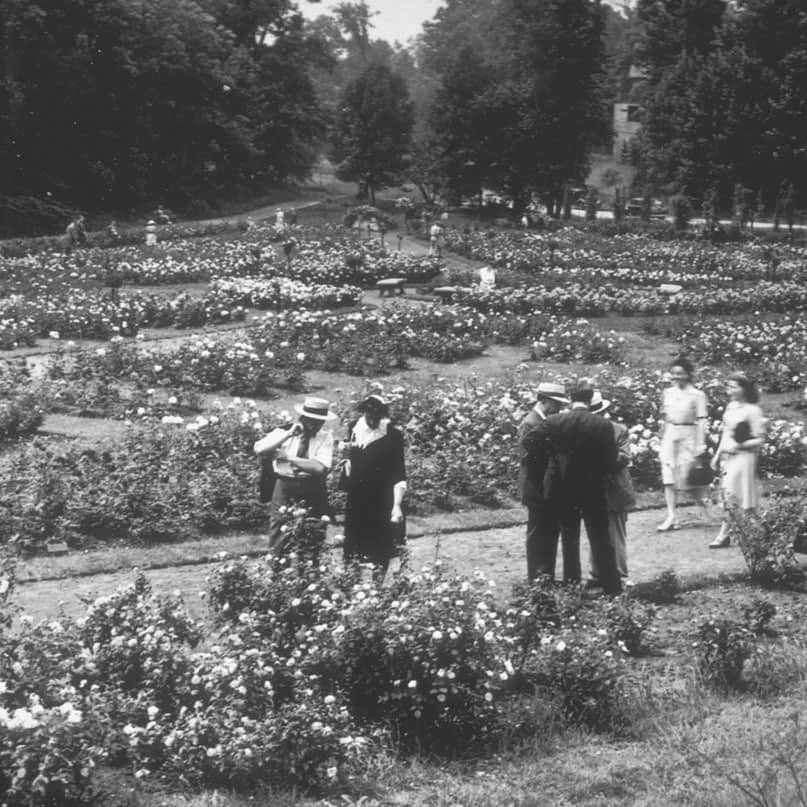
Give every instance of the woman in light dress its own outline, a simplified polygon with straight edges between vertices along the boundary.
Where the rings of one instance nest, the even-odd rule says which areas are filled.
[[[688,489],[687,476],[695,458],[704,452],[707,429],[707,399],[705,393],[692,383],[694,369],[692,363],[683,356],[673,360],[670,370],[671,386],[664,390],[662,405],[663,422],[660,449],[660,457],[667,512],[667,518],[656,528],[660,533],[680,528],[676,516],[677,490]],[[705,519],[710,520],[708,488],[694,489],[695,496],[704,508]]]
[[[752,511],[758,508],[761,494],[758,476],[759,453],[765,439],[765,423],[762,411],[758,404],[758,393],[754,383],[742,373],[736,373],[729,377],[727,388],[729,400],[724,413],[720,443],[711,466],[717,470],[718,464],[722,465],[722,488],[726,506],[736,506],[745,511]],[[727,522],[724,518],[719,534],[709,546],[716,549],[730,546],[730,540]]]

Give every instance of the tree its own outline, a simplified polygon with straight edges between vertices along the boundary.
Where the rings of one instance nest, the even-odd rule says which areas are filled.
[[[414,119],[413,108],[404,80],[384,64],[372,64],[353,81],[345,87],[331,139],[331,155],[337,166],[336,173],[340,179],[365,183],[371,200],[375,203],[375,191],[399,180],[406,166],[411,142]]]

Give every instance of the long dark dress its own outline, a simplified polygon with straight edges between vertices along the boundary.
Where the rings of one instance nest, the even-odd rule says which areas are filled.
[[[392,524],[390,519],[393,502],[393,488],[396,483],[406,480],[403,435],[397,428],[387,425],[387,434],[361,448],[355,444],[351,444],[349,457],[351,465],[350,481],[346,504],[344,526],[344,555],[346,560],[361,560],[385,566],[395,554],[398,541],[405,533],[405,524]]]

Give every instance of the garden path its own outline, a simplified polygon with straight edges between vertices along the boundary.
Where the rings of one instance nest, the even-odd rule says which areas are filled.
[[[496,581],[504,597],[512,584],[523,579],[525,572],[524,537],[524,508],[410,519],[410,531],[413,536],[410,542],[411,567],[416,570],[439,557],[460,573],[472,574],[477,568]],[[666,570],[672,569],[684,583],[707,580],[715,581],[744,572],[745,566],[740,550],[734,548],[718,551],[708,550],[708,544],[718,527],[699,522],[693,508],[682,508],[683,528],[676,532],[660,534],[654,530],[663,517],[663,510],[655,508],[632,513],[629,522],[628,549],[631,578],[636,584],[650,581]],[[147,562],[130,566],[113,572],[26,583],[19,586],[15,599],[25,612],[36,618],[55,616],[62,607],[67,614],[77,616],[84,612],[80,597],[106,595],[132,580],[135,565],[144,569],[156,592],[182,591],[191,614],[198,618],[206,616],[206,606],[198,594],[206,588],[206,579],[218,561],[210,560],[149,570]],[[244,554],[259,555],[263,553],[260,538],[250,536],[252,549]],[[459,531],[441,532],[449,519],[459,521]],[[582,552],[584,570],[589,567],[588,550],[584,539]],[[109,563],[114,569],[116,549],[108,549]],[[239,555],[244,547],[234,546],[232,552]],[[26,567],[22,563],[21,578],[26,577]]]

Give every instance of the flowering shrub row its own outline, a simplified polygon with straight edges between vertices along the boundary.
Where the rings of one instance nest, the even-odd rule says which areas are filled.
[[[756,280],[766,277],[772,257],[764,246],[750,243],[726,245],[674,241],[664,242],[646,235],[631,234],[606,236],[572,227],[545,234],[506,232],[483,232],[463,233],[449,228],[446,237],[446,246],[461,255],[511,271],[543,275],[549,272],[565,281],[623,283],[634,285],[656,285],[663,283],[701,286],[707,283],[720,284],[730,280]],[[807,253],[803,247],[779,247],[777,251],[777,278],[796,279],[801,276]]]
[[[91,602],[84,618],[77,622],[64,617],[35,625],[24,619],[15,633],[0,633],[0,775],[7,804],[92,804],[94,769],[101,764],[129,765],[139,779],[160,773],[179,786],[251,789],[261,785],[335,788],[393,736],[399,752],[417,749],[451,756],[491,748],[509,728],[515,709],[537,710],[559,721],[612,730],[621,717],[619,706],[630,651],[621,637],[626,619],[641,633],[649,615],[628,601],[608,609],[582,598],[577,590],[563,592],[538,584],[517,591],[504,606],[485,576],[460,577],[439,564],[380,589],[354,575],[292,554],[255,563],[223,562],[208,586],[210,603],[218,627],[199,648],[200,627],[187,617],[180,594],[155,597],[142,575],[125,588]],[[292,546],[304,522],[303,514],[289,513]]]
[[[38,440],[2,455],[0,470],[7,481],[1,500],[7,514],[0,526],[0,541],[15,534],[33,550],[52,537],[76,544],[89,540],[159,541],[220,530],[253,528],[265,523],[266,511],[256,497],[257,466],[250,447],[263,423],[253,403],[242,408],[240,404],[185,420],[175,405],[151,405],[147,389],[142,405],[129,409],[130,426],[124,439],[91,450],[72,444],[52,444]],[[505,381],[426,388],[397,388],[392,411],[407,435],[411,507],[455,508],[459,497],[490,507],[516,494],[518,425],[534,401],[534,384],[517,376]],[[621,377],[603,370],[598,382],[614,403],[611,415],[627,423],[631,431],[632,473],[639,487],[654,488],[660,484],[658,402],[663,383],[659,374],[647,373]],[[761,454],[761,471],[767,475],[795,476],[805,470],[805,423],[776,420],[768,424],[768,438]],[[724,399],[717,380],[706,387],[712,393],[709,428],[712,441],[717,441]],[[268,417],[266,425],[287,420],[287,412]],[[177,369],[160,367],[159,374],[170,378]],[[246,383],[232,375],[230,383]]]
[[[759,280],[752,288],[737,287],[731,288],[722,287],[686,290],[673,295],[664,293],[658,289],[644,289],[635,287],[619,287],[611,284],[595,285],[579,282],[570,282],[553,286],[535,285],[487,290],[471,287],[458,289],[454,296],[458,302],[488,313],[510,312],[524,314],[536,311],[581,316],[604,316],[612,312],[627,316],[669,315],[682,313],[701,314],[737,314],[755,311],[787,312],[807,310],[807,291],[802,283],[794,281],[779,283]]]
[[[233,239],[205,238],[161,242],[157,247],[127,246],[106,249],[92,248],[70,256],[59,253],[42,253],[13,259],[0,257],[0,292],[44,296],[82,287],[94,288],[114,280],[126,284],[149,285],[205,282],[218,277],[270,277],[282,275],[308,283],[323,284],[370,286],[383,277],[402,276],[413,282],[425,282],[437,274],[443,265],[439,259],[390,251],[377,240],[365,241],[341,229],[326,225],[318,228],[290,227],[286,236],[295,239],[290,262],[278,244],[279,237],[272,226],[259,225]]]
[[[710,318],[689,323],[676,334],[676,338],[686,352],[704,363],[726,363],[752,368],[753,374],[765,388],[772,392],[778,392],[804,388],[807,384],[807,327],[803,317],[789,316],[779,319],[764,319],[757,317],[745,322],[730,322]]]

